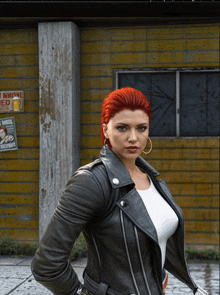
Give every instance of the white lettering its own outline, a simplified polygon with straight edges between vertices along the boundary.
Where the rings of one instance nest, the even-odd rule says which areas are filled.
[[[15,146],[15,143],[14,142],[9,144],[9,148],[11,148]]]
[[[9,124],[13,124],[13,123],[12,119],[8,120],[2,120],[2,124],[5,125]]]
[[[4,144],[6,145],[1,144],[1,149],[5,149],[9,147],[9,144]]]

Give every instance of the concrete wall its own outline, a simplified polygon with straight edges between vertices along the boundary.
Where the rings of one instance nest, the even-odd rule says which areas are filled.
[[[71,22],[52,22],[48,23],[40,23],[38,28],[40,53],[39,56],[39,63],[40,113],[40,154],[39,177],[39,240],[40,240],[50,221],[56,208],[62,192],[68,180],[71,176],[80,166],[80,35],[78,26]]]

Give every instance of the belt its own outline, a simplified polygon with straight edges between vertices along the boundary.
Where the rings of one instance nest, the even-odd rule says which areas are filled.
[[[109,288],[108,285],[102,282],[99,284],[92,280],[85,272],[84,277],[84,286],[87,290],[96,295],[122,295],[124,294],[115,291]]]

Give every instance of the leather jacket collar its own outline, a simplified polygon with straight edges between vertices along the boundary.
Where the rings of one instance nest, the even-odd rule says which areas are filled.
[[[105,145],[102,149],[99,156],[106,168],[108,177],[111,184],[113,188],[117,188],[128,185],[134,185],[134,184],[132,180],[128,171],[124,165],[114,152],[107,146],[109,145]],[[136,165],[145,172],[151,177],[156,178],[159,174],[160,173],[156,170],[141,157],[139,156],[136,160]],[[118,184],[114,184],[113,180],[116,179],[120,180]]]

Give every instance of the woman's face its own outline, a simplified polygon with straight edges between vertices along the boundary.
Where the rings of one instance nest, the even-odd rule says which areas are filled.
[[[0,129],[0,136],[3,140],[5,138],[6,134],[4,130],[2,129]]]
[[[120,158],[122,162],[134,160],[139,156],[144,149],[147,143],[147,139],[149,134],[149,117],[144,111],[139,109],[137,110],[124,109],[118,113],[116,113],[114,117],[112,117],[107,125],[103,124],[103,130],[105,137],[109,139],[112,146],[112,151]]]

